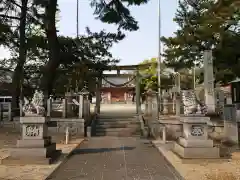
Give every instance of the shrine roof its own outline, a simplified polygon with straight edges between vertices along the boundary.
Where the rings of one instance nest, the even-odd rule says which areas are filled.
[[[133,74],[102,74],[106,77],[129,77],[133,76]]]
[[[144,64],[132,65],[116,65],[109,68],[112,70],[135,70],[145,68],[147,68],[153,64],[154,63],[148,63]]]
[[[140,69],[147,68],[155,63],[153,62],[149,63],[134,65],[119,65],[107,66],[105,70],[135,70]],[[76,63],[75,65],[74,63],[74,67],[82,66],[84,64],[80,63]]]

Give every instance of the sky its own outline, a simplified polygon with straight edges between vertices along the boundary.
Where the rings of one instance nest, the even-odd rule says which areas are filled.
[[[157,57],[158,51],[158,0],[151,0],[148,4],[140,6],[135,6],[130,8],[132,14],[139,23],[139,30],[135,32],[126,32],[126,38],[120,42],[114,45],[110,51],[112,52],[113,56],[121,60],[119,64],[126,65],[137,64],[146,59],[149,59],[153,57]],[[103,29],[109,32],[116,32],[117,28],[116,26],[102,23],[93,16],[93,10],[89,4],[89,0],[79,0],[79,28],[80,34],[84,34],[86,26],[90,28],[92,32],[98,32]],[[66,36],[76,36],[76,0],[58,0],[59,4],[60,12],[60,21],[58,25],[59,30],[59,34]],[[177,5],[178,0],[161,0],[161,35],[167,37],[172,36],[174,31],[177,29],[177,25],[173,22],[173,18],[176,11]],[[0,58],[9,56],[9,54],[6,50],[0,49]]]

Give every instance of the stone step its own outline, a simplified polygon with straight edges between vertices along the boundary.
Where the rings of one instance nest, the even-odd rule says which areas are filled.
[[[123,124],[112,123],[110,124],[98,124],[97,123],[96,128],[135,128],[139,127],[139,124],[125,124],[121,123]]]
[[[136,117],[134,116],[129,116],[131,117],[127,116],[128,117],[120,116],[98,116],[98,119],[104,119],[108,120],[109,118],[109,120],[114,119],[129,120],[136,119]]]
[[[124,132],[122,131],[127,132],[135,132],[139,130],[137,129],[141,129],[139,127],[133,128],[106,128],[98,127],[97,129],[96,127],[96,132]]]
[[[108,136],[123,137],[129,137],[140,136],[140,133],[136,132],[138,133],[127,132],[124,131],[120,132],[98,132],[97,131],[96,136]]]
[[[138,124],[141,122],[137,121],[117,121],[119,120],[113,121],[104,121],[101,120],[97,121],[97,124]]]
[[[120,119],[114,118],[116,119],[98,119],[98,122],[121,122],[119,123],[123,122],[121,123],[135,122],[140,122],[138,120],[133,118],[134,119]]]

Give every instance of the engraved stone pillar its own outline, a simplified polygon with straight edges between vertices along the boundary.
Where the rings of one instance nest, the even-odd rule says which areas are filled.
[[[22,135],[21,139],[17,141],[17,147],[15,148],[10,149],[10,156],[2,160],[2,164],[50,164],[53,160],[59,156],[61,151],[57,151],[56,148],[56,143],[52,143],[51,141],[51,137],[48,136],[47,131],[48,131],[47,122],[50,120],[46,117],[36,116],[32,115],[34,116],[29,117],[31,116],[20,117],[20,122],[22,126]]]
[[[204,52],[204,87],[205,99],[205,103],[207,107],[207,113],[215,113],[215,100],[214,83],[213,66],[212,55],[212,51],[210,50]]]

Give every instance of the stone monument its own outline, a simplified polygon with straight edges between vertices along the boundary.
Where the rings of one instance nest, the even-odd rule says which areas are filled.
[[[215,114],[216,109],[215,105],[216,103],[214,87],[214,79],[213,68],[212,51],[210,50],[206,51],[204,51],[204,89],[205,99],[205,103],[207,107],[207,113],[210,114]]]
[[[201,107],[203,107],[193,95],[192,93],[186,94],[188,93],[184,94],[189,106],[185,108],[184,109],[184,115],[180,117],[180,121],[183,125],[183,134],[174,145],[174,147],[173,151],[178,154],[181,158],[190,159],[199,159],[204,158],[202,159],[215,158],[219,158],[220,156],[219,148],[213,146],[213,140],[208,139],[208,127],[207,123],[210,119],[210,117],[205,116],[206,111]],[[186,105],[186,102],[183,102],[184,106]],[[190,101],[194,101],[195,102],[190,102]]]
[[[20,121],[22,128],[22,136],[20,140],[17,140],[17,147],[10,150],[10,155],[2,160],[2,164],[49,164],[55,160],[62,152],[56,149],[56,143],[51,143],[51,137],[48,136],[48,128],[47,124],[51,118],[45,116],[45,110],[43,106],[43,92],[35,91],[32,101],[24,105],[23,110],[25,117],[20,117]]]

